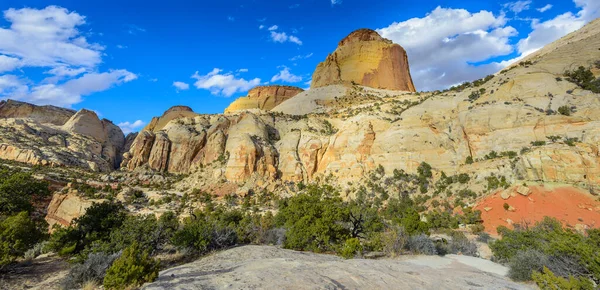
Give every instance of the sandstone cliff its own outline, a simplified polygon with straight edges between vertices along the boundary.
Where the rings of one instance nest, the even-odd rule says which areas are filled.
[[[563,73],[580,65],[589,67],[600,58],[600,21],[594,21],[586,35],[536,58],[531,65],[519,65],[462,90],[421,94],[395,92],[358,86],[345,86],[333,97],[327,88],[312,89],[280,104],[273,112],[247,113],[237,116],[193,115],[170,120],[161,131],[143,131],[136,139],[123,164],[130,169],[143,167],[176,173],[193,173],[187,181],[189,186],[202,186],[224,180],[233,182],[242,187],[261,187],[293,181],[313,181],[333,176],[332,181],[346,187],[347,183],[363,178],[380,164],[388,175],[396,169],[414,173],[421,162],[429,162],[438,172],[443,171],[447,174],[468,173],[483,184],[489,176],[502,176],[512,183],[532,181],[567,183],[592,189],[600,189],[600,95],[582,89],[565,79]],[[287,106],[290,111],[276,109],[307,98],[314,104],[306,108],[307,115],[293,116],[288,114],[303,109],[299,106]],[[515,157],[491,159],[485,157],[492,152],[515,152]],[[568,116],[557,113],[564,105],[572,110]],[[357,41],[350,39],[342,42],[342,47]],[[473,164],[466,162],[467,158],[475,159]]]
[[[260,86],[252,89],[248,92],[248,96],[240,98],[231,103],[229,107],[225,109],[225,113],[230,113],[238,111],[257,109],[268,111],[285,101],[304,91],[303,89],[295,87],[287,86],[271,85],[273,86]]]
[[[41,123],[49,123],[55,125],[62,125],[67,122],[68,119],[75,114],[74,110],[57,107],[48,105],[44,106],[38,106],[28,103],[11,100],[0,101],[0,118],[14,118],[27,119]]]
[[[334,52],[327,56],[326,60],[320,63],[313,74],[311,88],[315,88],[343,82],[351,82],[370,87],[384,89],[407,91],[412,92],[416,91],[411,78],[407,54],[401,46],[381,37],[376,31],[368,29],[358,29],[339,42],[338,46]]]
[[[144,129],[144,130],[149,131],[153,131],[157,132],[164,128],[167,123],[172,120],[183,117],[192,117],[196,115],[190,107],[184,106],[175,106],[165,111],[163,115],[159,117],[154,117]]]

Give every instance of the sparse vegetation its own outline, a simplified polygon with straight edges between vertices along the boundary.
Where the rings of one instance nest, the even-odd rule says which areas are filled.
[[[590,69],[583,66],[579,66],[577,70],[569,71],[565,72],[565,77],[566,75],[568,80],[576,84],[583,89],[591,91],[595,93],[600,93],[600,79],[596,79]]]

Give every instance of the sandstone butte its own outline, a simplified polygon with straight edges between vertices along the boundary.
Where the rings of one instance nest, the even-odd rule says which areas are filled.
[[[380,36],[376,31],[369,29],[360,29],[353,32],[339,42],[338,46],[334,52],[327,56],[326,60],[320,63],[313,74],[311,88],[316,88],[344,82],[357,84],[374,88],[415,92],[416,90],[411,78],[407,53],[401,46]]]
[[[239,98],[232,103],[225,109],[225,113],[230,113],[238,111],[257,109],[268,111],[289,99],[304,91],[303,89],[291,86],[271,85],[269,86],[259,86],[254,88],[249,91],[247,96]]]

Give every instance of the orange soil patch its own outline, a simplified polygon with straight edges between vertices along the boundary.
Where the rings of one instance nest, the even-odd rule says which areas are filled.
[[[506,200],[501,198],[501,191],[487,197],[478,203],[475,208],[481,211],[486,233],[497,236],[497,227],[501,225],[511,228],[513,224],[524,223],[528,223],[532,225],[547,216],[556,218],[568,227],[579,229],[593,228],[600,227],[600,201],[595,197],[586,192],[576,188],[570,187],[563,187],[550,189],[539,186],[529,186],[531,193],[527,196],[519,195],[514,188],[507,190],[514,193]],[[514,211],[509,211],[504,209],[504,202],[514,208]],[[486,207],[489,211],[485,211]]]

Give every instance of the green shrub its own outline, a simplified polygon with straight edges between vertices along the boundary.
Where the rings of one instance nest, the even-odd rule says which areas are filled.
[[[40,181],[32,177],[31,173],[21,171],[17,169],[0,168],[0,215],[5,215],[7,216],[19,213],[23,211],[30,212],[33,210],[32,200],[36,198],[42,198],[50,195],[49,184],[45,181]]]
[[[402,227],[394,226],[386,229],[381,235],[381,239],[382,249],[386,255],[394,257],[402,254],[404,250],[408,243],[410,237]]]
[[[28,249],[32,247],[43,238],[45,237],[45,228],[42,223],[37,223],[32,220],[27,212],[24,211],[13,216],[0,219],[0,267],[8,264],[12,262],[17,258],[22,257]]]
[[[307,192],[282,201],[279,212],[276,217],[277,224],[286,227],[286,239],[284,245],[285,248],[300,250],[308,250],[317,252],[332,251],[341,243],[346,241],[350,236],[350,230],[345,226],[350,220],[350,213],[348,208],[332,187],[328,186],[321,187],[312,185],[307,187]]]
[[[361,255],[363,250],[363,246],[361,244],[359,239],[357,238],[349,238],[351,239],[347,239],[340,251],[339,255],[346,259],[350,259]]]
[[[546,142],[544,141],[535,141],[531,142],[531,145],[534,146],[542,146],[546,145]]]
[[[570,275],[577,277],[584,275],[592,278],[597,284],[600,280],[600,255],[596,255],[600,250],[597,236],[593,233],[586,236],[575,232],[569,229],[564,229],[558,220],[546,217],[543,221],[537,223],[531,227],[516,227],[514,231],[502,226],[496,230],[501,234],[502,239],[490,243],[495,259],[501,262],[515,263],[515,275],[521,279],[527,279],[532,271],[541,271],[543,266],[547,267],[554,273],[566,278]],[[529,258],[538,262],[529,262]],[[541,261],[541,265],[536,264]]]
[[[431,239],[427,235],[423,234],[412,236],[409,238],[407,246],[409,251],[415,254],[432,255],[437,255],[438,253],[435,245]]]
[[[468,164],[473,164],[474,162],[473,158],[472,156],[468,156],[466,159],[465,163]]]
[[[149,257],[148,251],[141,251],[138,243],[134,242],[132,245],[125,249],[121,257],[115,260],[111,267],[107,271],[102,283],[106,289],[121,289],[133,287],[138,287],[145,283],[154,281],[158,276],[159,266],[159,262]]]
[[[545,266],[542,273],[536,271],[532,273],[532,280],[535,281],[538,287],[543,290],[592,290],[595,288],[593,284],[590,280],[583,277],[577,278],[570,276],[568,280],[562,277],[558,277],[551,271]]]
[[[538,272],[543,270],[543,267],[549,263],[548,256],[541,252],[537,250],[530,250],[518,251],[511,259],[509,263],[509,271],[508,276],[512,279],[518,281],[527,281],[531,280],[531,276],[533,272],[538,271]]]
[[[91,253],[83,263],[74,265],[69,271],[66,277],[60,282],[63,289],[81,289],[85,283],[92,282],[99,284],[103,282],[106,272],[113,263],[121,254],[120,252],[115,254],[95,253]]]
[[[600,93],[600,79],[596,79],[590,69],[586,69],[584,66],[580,66],[579,68],[575,70],[570,72],[566,72],[565,74],[568,78],[568,80],[576,84],[583,89],[591,91],[595,93]]]
[[[470,178],[468,174],[464,173],[458,175],[458,182],[462,184],[465,184],[469,182]]]
[[[419,177],[426,178],[431,178],[432,176],[432,168],[428,163],[422,162],[417,169],[417,170]]]
[[[566,116],[570,116],[571,114],[571,108],[569,106],[565,105],[563,106],[562,106],[558,108],[558,112],[562,115]]]

